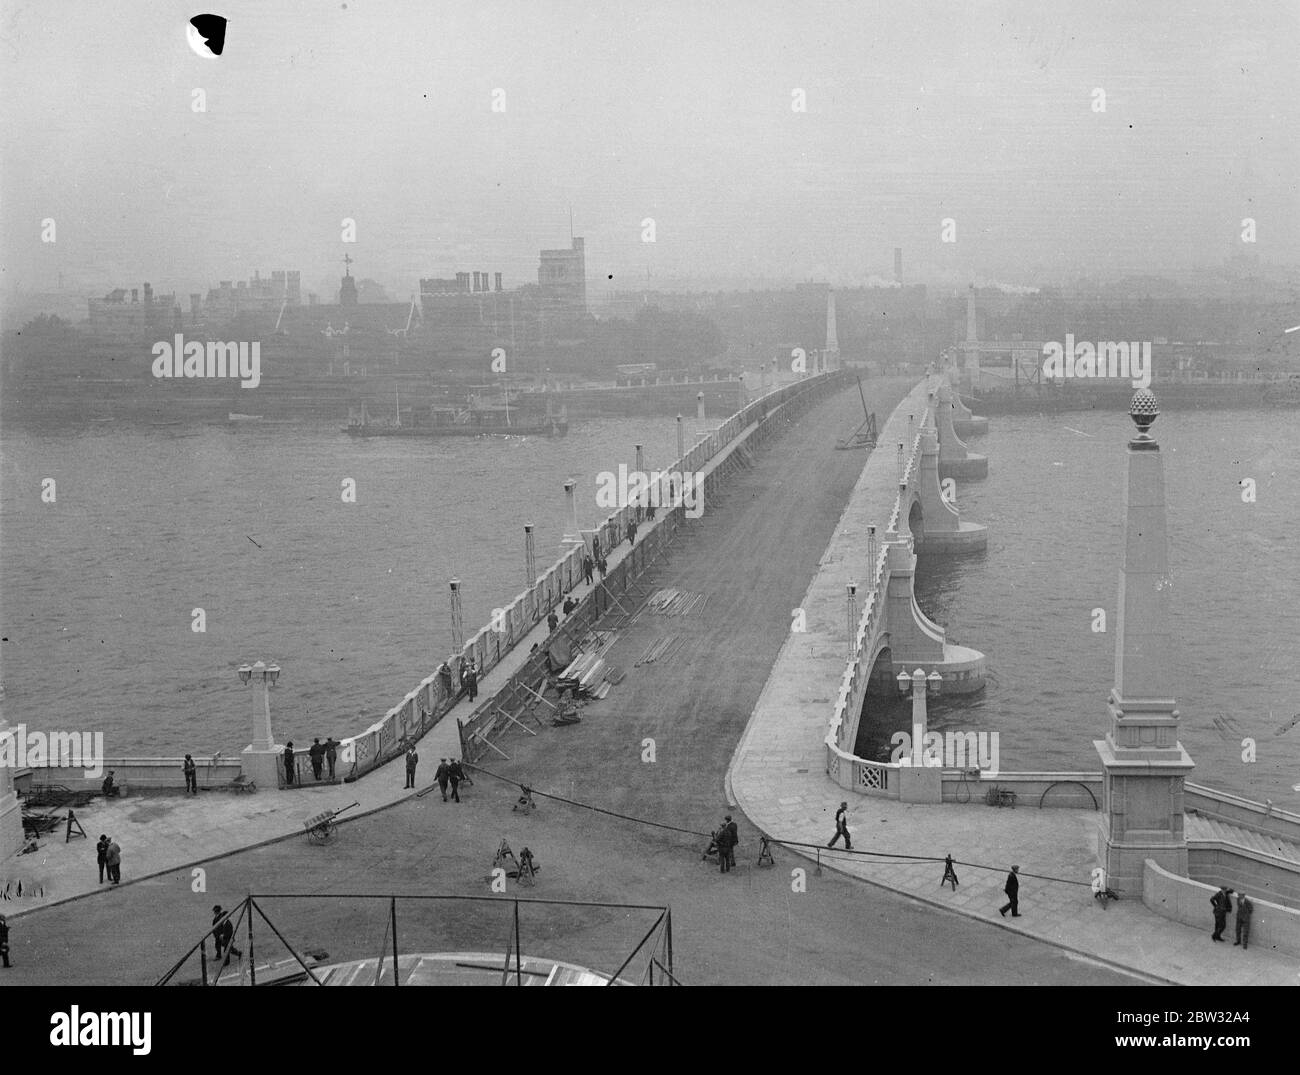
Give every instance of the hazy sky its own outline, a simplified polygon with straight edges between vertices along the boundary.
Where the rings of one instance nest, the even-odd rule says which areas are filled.
[[[781,0],[690,2],[419,0],[132,2],[6,0],[0,36],[1,248],[6,286],[53,287],[59,274],[94,291],[150,280],[158,290],[189,290],[278,268],[301,268],[305,288],[335,280],[347,248],[356,274],[380,279],[401,300],[422,275],[502,270],[508,286],[536,279],[538,248],[568,245],[570,205],[596,286],[639,285],[651,274],[816,277],[847,283],[892,271],[892,247],[902,245],[910,278],[1034,281],[1044,274],[1164,272],[1220,260],[1234,247],[1293,264],[1300,249],[1300,6],[1295,3],[1077,2],[936,3]],[[200,59],[185,41],[188,18],[206,9],[230,18],[224,56]],[[1236,242],[1245,216],[1257,219],[1257,245]],[[359,241],[344,248],[340,221],[355,218]],[[41,219],[57,221],[57,243],[40,242]],[[940,242],[943,217],[955,218],[957,243]],[[641,242],[644,217],[655,218],[656,243]],[[192,111],[193,89],[206,91],[206,113]],[[1093,88],[1105,90],[1106,112],[1093,111]],[[492,111],[494,89],[505,90],[505,113]],[[805,91],[807,112],[793,111],[795,88]]]

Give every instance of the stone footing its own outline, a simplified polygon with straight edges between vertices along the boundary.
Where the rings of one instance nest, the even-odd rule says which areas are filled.
[[[919,556],[960,554],[986,551],[988,541],[988,528],[982,524],[960,521],[956,531],[925,531],[920,540],[915,543],[916,551]]]
[[[968,453],[966,458],[945,461],[941,458],[938,464],[938,472],[941,480],[950,477],[956,479],[982,479],[987,477],[988,471],[988,461],[986,456],[974,453]]]
[[[963,439],[973,436],[987,434],[989,427],[989,421],[987,417],[979,416],[973,416],[969,418],[960,418],[954,417],[953,422],[954,429],[958,436]]]

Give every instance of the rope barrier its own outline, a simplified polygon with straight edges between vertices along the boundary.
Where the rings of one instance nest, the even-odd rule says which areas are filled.
[[[537,796],[641,825],[711,839],[713,834],[625,814],[539,790],[534,786],[501,775],[476,764],[463,762],[467,766],[488,776]],[[925,862],[944,863],[945,857],[836,848],[828,848],[821,844],[783,839],[768,835],[769,841],[785,847],[814,849],[829,856],[859,856],[865,859],[876,859],[882,864],[905,864],[909,862]],[[1017,876],[1091,888],[1091,881],[1081,881],[1019,871]],[[954,860],[954,864],[973,869],[982,869],[997,873],[1006,872],[1005,867],[965,861]]]

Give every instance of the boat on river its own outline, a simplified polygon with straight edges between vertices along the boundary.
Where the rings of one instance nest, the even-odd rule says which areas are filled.
[[[359,408],[350,409],[348,424],[342,430],[354,437],[390,436],[423,437],[497,435],[530,436],[564,436],[568,431],[567,409],[562,405],[556,413],[548,396],[544,413],[521,404],[521,393],[492,396],[472,394],[464,405],[411,407],[404,411],[397,396],[394,415],[371,417],[363,400]]]

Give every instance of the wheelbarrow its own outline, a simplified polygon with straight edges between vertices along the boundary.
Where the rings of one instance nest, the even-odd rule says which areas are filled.
[[[359,806],[359,802],[355,802],[336,810],[327,810],[310,818],[306,819],[303,823],[309,842],[313,844],[325,844],[334,836],[338,824],[337,820],[339,816],[351,808]]]

